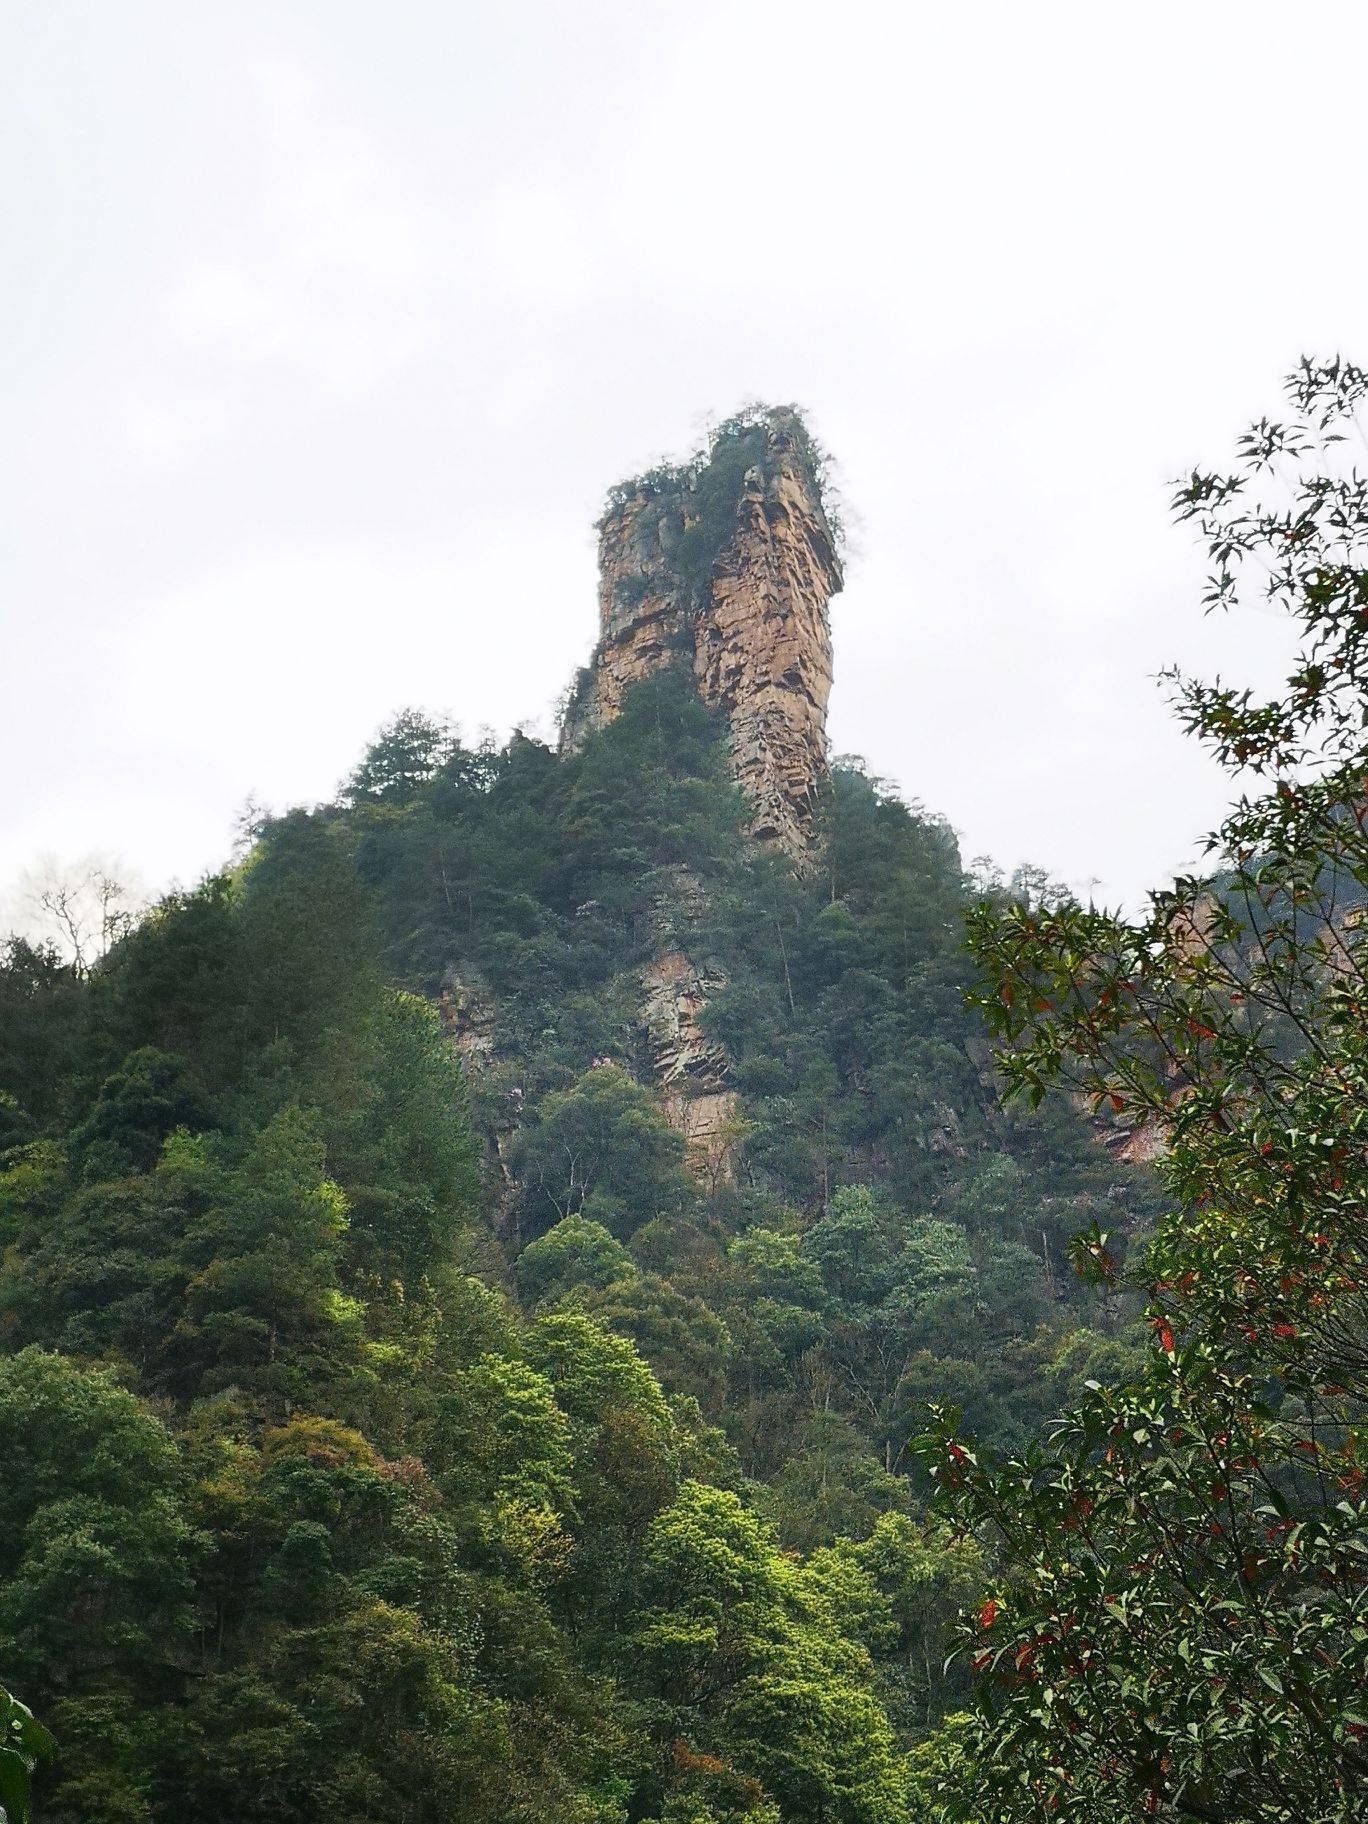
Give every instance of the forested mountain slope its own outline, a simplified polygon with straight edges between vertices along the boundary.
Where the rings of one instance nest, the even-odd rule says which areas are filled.
[[[974,1596],[983,1563],[923,1520],[925,1491],[904,1450],[923,1402],[949,1400],[998,1448],[1023,1441],[1088,1377],[1111,1378],[1133,1350],[1121,1299],[1083,1286],[1067,1268],[1066,1239],[1095,1220],[1122,1236],[1145,1225],[1156,1193],[1062,1100],[1029,1115],[997,1109],[984,1039],[965,1007],[961,916],[972,895],[951,831],[850,765],[814,775],[803,854],[754,840],[755,802],[737,785],[735,717],[671,649],[560,754],[526,737],[474,751],[412,712],[379,737],[333,804],[267,821],[233,871],[162,902],[88,974],[15,939],[0,982],[0,1667],[60,1740],[41,1815],[55,1821],[384,1818],[497,1824],[883,1823],[920,1816],[918,1744],[962,1695],[941,1670],[945,1619]],[[717,1116],[699,1136],[679,1111],[702,1099]],[[673,1046],[651,992],[674,1008]]]

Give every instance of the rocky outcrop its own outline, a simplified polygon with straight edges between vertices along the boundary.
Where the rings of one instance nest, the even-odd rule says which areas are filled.
[[[730,1177],[732,1156],[741,1132],[740,1101],[730,1085],[730,1064],[724,1047],[704,1031],[700,1017],[709,1000],[727,984],[724,972],[717,960],[697,960],[692,930],[706,903],[701,883],[688,869],[673,869],[655,909],[656,953],[640,974],[641,1012],[650,1077],[662,1112],[685,1140],[687,1164],[694,1175],[714,1185]]]
[[[653,1081],[662,1112],[685,1141],[687,1163],[696,1176],[713,1183],[730,1176],[730,1160],[738,1135],[738,1097],[728,1084],[729,1068],[725,1050],[701,1030],[698,1017],[710,996],[725,985],[719,973],[698,967],[681,950],[671,947],[662,949],[642,973],[643,1011]]]
[[[495,1043],[495,1022],[491,999],[486,988],[470,977],[459,974],[454,967],[449,967],[443,977],[436,1004],[438,1017],[454,1054],[470,1068],[482,1069],[492,1061]]]
[[[791,410],[769,410],[745,415],[721,427],[706,452],[680,467],[662,467],[616,489],[599,527],[599,641],[589,666],[581,674],[562,720],[562,751],[575,751],[590,730],[614,720],[630,687],[668,665],[687,665],[703,701],[726,718],[732,771],[749,805],[748,834],[803,867],[811,849],[814,815],[827,770],[825,718],[833,671],[827,603],[843,586],[836,536],[823,502],[818,456],[802,422]],[[700,884],[681,869],[657,908],[658,948],[641,976],[642,1010],[651,1076],[660,1107],[685,1140],[694,1173],[715,1183],[728,1174],[743,1124],[724,1049],[703,1032],[698,1015],[723,984],[717,965],[692,958],[688,936]]]
[[[825,719],[832,674],[828,601],[842,587],[842,573],[810,443],[797,415],[777,410],[724,427],[705,458],[682,469],[661,469],[617,491],[600,526],[600,641],[563,726],[563,745],[574,748],[588,728],[613,720],[630,686],[670,662],[689,664],[703,700],[726,715],[733,770],[750,806],[749,832],[756,841],[778,847],[800,865],[810,842],[813,811],[827,769]]]

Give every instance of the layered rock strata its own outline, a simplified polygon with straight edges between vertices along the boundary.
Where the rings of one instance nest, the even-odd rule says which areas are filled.
[[[729,1067],[725,1051],[701,1031],[698,1018],[710,995],[724,985],[720,977],[695,965],[681,950],[663,949],[643,971],[643,1014],[655,1087],[662,1112],[685,1141],[687,1163],[696,1175],[713,1181],[728,1174],[738,1112],[738,1098],[728,1084]]]
[[[677,869],[656,910],[656,954],[641,973],[641,1013],[652,1080],[661,1111],[685,1140],[686,1162],[695,1176],[713,1185],[731,1177],[732,1154],[740,1134],[739,1101],[729,1082],[730,1067],[725,1048],[703,1030],[700,1017],[709,1000],[727,984],[719,962],[694,957],[690,930],[703,906],[702,884],[687,869]]]
[[[810,850],[814,815],[827,767],[825,718],[833,671],[828,602],[843,584],[835,537],[824,508],[812,447],[795,414],[773,411],[732,423],[715,439],[708,458],[682,469],[661,469],[617,491],[599,529],[599,642],[563,724],[562,745],[573,750],[588,730],[614,720],[631,686],[671,663],[689,665],[701,699],[726,717],[732,771],[749,805],[748,835],[758,843],[776,848],[801,869]],[[742,1124],[725,1051],[702,1031],[698,1015],[724,982],[716,966],[691,959],[687,942],[663,921],[655,957],[642,976],[642,1014],[654,1087],[663,1113],[684,1138],[690,1169],[713,1184],[728,1175]],[[680,875],[677,898],[686,906],[699,884]]]
[[[813,812],[827,768],[825,718],[833,668],[827,603],[842,587],[842,572],[806,435],[793,415],[776,411],[715,445],[710,463],[692,471],[661,471],[620,492],[600,526],[600,641],[563,728],[563,744],[575,747],[587,728],[612,721],[631,685],[671,662],[690,665],[703,701],[722,710],[727,721],[733,772],[750,806],[749,834],[758,842],[778,847],[800,866],[810,841]],[[732,483],[721,465],[737,466],[738,450],[748,462]]]

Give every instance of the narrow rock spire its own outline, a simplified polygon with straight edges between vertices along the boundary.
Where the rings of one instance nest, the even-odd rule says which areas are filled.
[[[702,699],[726,714],[733,772],[749,801],[749,834],[800,861],[810,842],[813,812],[827,767],[825,717],[833,670],[827,603],[843,586],[836,536],[823,502],[818,458],[800,417],[788,409],[745,414],[720,428],[706,453],[687,466],[660,468],[615,490],[599,528],[600,640],[563,725],[562,747],[576,747],[586,729],[613,720],[630,685],[670,662],[690,664]]]

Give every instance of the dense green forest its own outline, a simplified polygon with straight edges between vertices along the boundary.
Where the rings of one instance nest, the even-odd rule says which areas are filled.
[[[332,803],[260,821],[229,871],[161,901],[91,962],[11,938],[0,980],[0,1808],[69,1824],[372,1818],[514,1824],[1357,1824],[1368,1801],[1368,742],[1368,484],[1345,458],[1368,374],[1335,360],[1291,376],[1289,421],[1253,425],[1229,474],[1194,472],[1174,500],[1208,545],[1215,606],[1254,587],[1300,627],[1303,648],[1278,698],[1173,675],[1179,715],[1239,784],[1207,871],[1157,891],[1134,918],[1078,904],[1035,873],[966,872],[951,830],[849,762],[834,765],[799,865],[749,839],[723,727],[683,666],[656,670],[564,755],[524,737],[475,749],[413,710],[381,732]],[[667,957],[694,1024],[665,1074],[648,998]],[[717,1116],[702,1145],[681,1131],[679,1096]]]
[[[565,759],[529,738],[473,750],[411,711],[383,731],[332,804],[264,821],[238,866],[160,903],[89,970],[15,938],[0,974],[0,1666],[60,1744],[39,1805],[52,1824],[364,1817],[537,1824],[886,1823],[928,1815],[941,1721],[968,1701],[967,1670],[943,1671],[947,1624],[991,1571],[991,1550],[928,1514],[929,1480],[906,1448],[931,1402],[950,1401],[997,1451],[1019,1448],[1088,1381],[1123,1376],[1142,1349],[1129,1296],[1069,1270],[1069,1237],[1091,1225],[1137,1235],[1159,1208],[1150,1176],[1115,1163],[1068,1101],[1003,1112],[968,985],[961,918],[975,895],[950,830],[850,764],[835,768],[807,874],[749,845],[720,726],[679,672],[638,684],[619,718]],[[718,983],[702,1017],[741,1097],[724,1157],[701,1173],[659,1111],[640,1016],[640,975],[666,934]],[[998,900],[1036,903],[1040,883],[1018,880]]]

